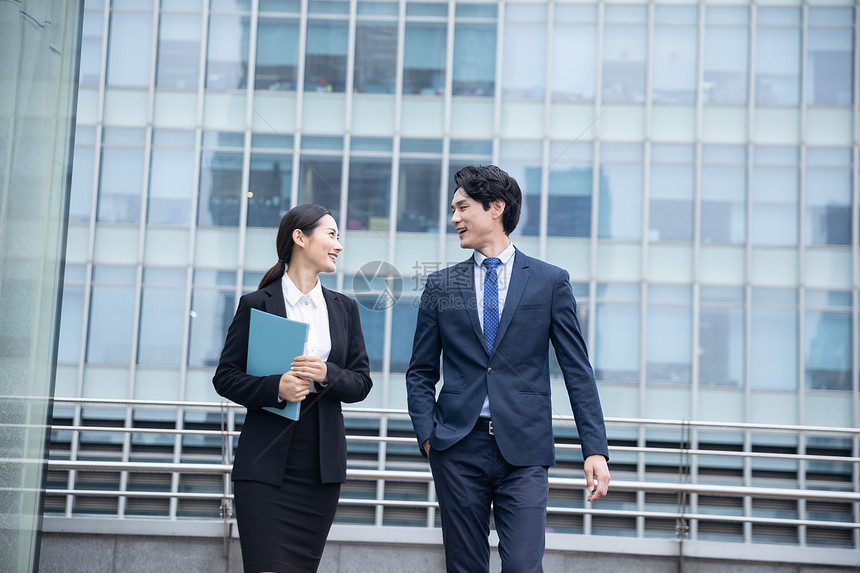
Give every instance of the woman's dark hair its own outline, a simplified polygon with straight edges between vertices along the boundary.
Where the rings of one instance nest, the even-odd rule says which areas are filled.
[[[276,243],[278,262],[265,273],[257,289],[262,289],[274,282],[281,279],[290,260],[294,244],[293,237],[293,232],[297,229],[301,230],[305,235],[309,235],[320,223],[321,218],[326,215],[332,215],[331,211],[322,206],[314,204],[303,204],[290,209],[282,218],[279,226]]]
[[[459,170],[454,176],[455,190],[462,188],[465,194],[476,201],[481,202],[485,211],[490,209],[490,204],[497,199],[501,199],[506,203],[502,219],[504,232],[509,235],[513,232],[518,223],[521,209],[522,195],[520,188],[516,180],[494,164],[487,166],[467,166]]]

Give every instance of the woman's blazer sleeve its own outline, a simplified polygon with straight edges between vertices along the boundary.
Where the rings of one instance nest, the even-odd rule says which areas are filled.
[[[372,381],[370,377],[369,360],[365,345],[357,302],[341,294],[338,298],[338,311],[344,313],[346,326],[346,360],[342,365],[331,361],[326,362],[328,373],[328,381],[320,390],[345,403],[352,403],[362,401],[369,393],[372,386]],[[329,315],[329,321],[336,320],[330,310]]]
[[[246,373],[251,308],[256,308],[251,298],[256,292],[240,298],[238,308],[228,331],[224,347],[213,380],[213,384],[218,394],[250,409],[279,405],[278,395],[279,385],[281,375],[253,376]]]

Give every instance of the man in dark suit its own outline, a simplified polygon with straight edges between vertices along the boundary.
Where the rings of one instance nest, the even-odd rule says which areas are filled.
[[[489,571],[489,518],[492,503],[503,572],[529,573],[542,571],[548,490],[548,467],[555,463],[548,354],[551,341],[562,370],[582,446],[590,502],[605,496],[610,480],[606,434],[598,393],[578,320],[568,272],[518,252],[508,238],[518,223],[522,196],[517,181],[496,166],[468,166],[454,174],[456,189],[452,202],[452,222],[463,248],[475,250],[472,258],[428,276],[421,299],[411,360],[406,377],[409,411],[422,453],[429,458],[440,507],[448,573]],[[440,379],[440,353],[444,383],[437,400],[435,386]]]

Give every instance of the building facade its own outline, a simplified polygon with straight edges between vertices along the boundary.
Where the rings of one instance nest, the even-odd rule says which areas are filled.
[[[569,270],[607,417],[855,428],[860,424],[858,369],[860,303],[858,37],[860,7],[847,0],[592,1],[134,0],[86,0],[56,393],[58,397],[217,402],[210,380],[239,296],[253,289],[275,260],[275,228],[289,206],[312,201],[332,209],[346,247],[326,285],[357,297],[376,386],[364,407],[405,409],[404,381],[423,276],[470,255],[460,249],[448,217],[454,171],[467,164],[498,164],[518,180],[524,193],[523,215],[512,240],[520,250]],[[77,423],[186,427],[209,422],[214,414],[129,407],[95,411],[80,406],[57,408],[55,417]],[[714,539],[858,548],[857,529],[833,537],[739,529],[710,531]],[[858,438],[771,436],[750,437],[753,447],[858,454]],[[107,435],[98,447],[126,460],[146,450],[147,441]],[[631,518],[630,524],[610,520],[590,533],[672,535]],[[660,442],[660,430],[609,430],[614,443]],[[380,261],[394,268],[396,304],[380,303]],[[47,512],[116,512],[118,506],[103,507],[49,499]],[[789,482],[805,488],[796,463],[761,468],[764,481],[787,470]],[[72,432],[55,434],[55,446],[77,455],[88,447]],[[409,422],[364,422],[354,425],[409,435]],[[857,518],[857,503],[818,512],[847,522]],[[837,467],[838,481],[857,489],[857,463]],[[162,443],[161,457],[179,459],[191,441]],[[552,401],[558,415],[571,413],[559,378]],[[617,477],[646,472],[620,454]],[[379,450],[355,452],[355,459],[384,466]],[[745,443],[743,433],[720,434],[714,444]],[[634,496],[617,507],[641,507],[645,501]],[[784,509],[761,507],[760,515],[783,515]],[[73,488],[74,473],[59,478]]]

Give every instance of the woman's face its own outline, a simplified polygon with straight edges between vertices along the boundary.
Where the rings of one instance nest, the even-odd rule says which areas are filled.
[[[304,255],[304,259],[318,272],[334,272],[336,268],[336,260],[343,247],[339,241],[337,223],[331,215],[326,214],[320,219],[319,223],[310,234],[300,234],[301,243],[297,243]]]

